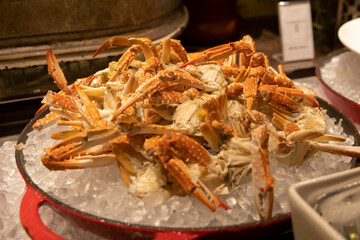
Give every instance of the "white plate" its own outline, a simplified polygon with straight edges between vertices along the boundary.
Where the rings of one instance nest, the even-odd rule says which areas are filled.
[[[338,37],[342,44],[348,48],[349,49],[359,54],[360,54],[360,18],[358,18],[347,22],[340,27],[338,31]]]

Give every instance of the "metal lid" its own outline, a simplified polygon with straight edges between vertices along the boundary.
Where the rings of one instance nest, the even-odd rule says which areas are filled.
[[[90,16],[96,12],[93,7],[88,9],[93,9],[93,13],[85,13],[80,11],[84,8],[77,9],[78,12],[72,12],[66,15],[66,11],[70,11],[73,7],[69,6],[62,10],[63,15],[59,14],[62,17],[70,18],[66,22],[74,22],[78,24],[77,26],[71,26],[67,28],[63,22],[59,21],[60,26],[52,28],[45,34],[44,27],[48,19],[41,19],[42,15],[39,17],[32,16],[40,13],[40,11],[25,11],[30,3],[27,1],[20,1],[26,3],[24,9],[18,9],[18,12],[24,11],[33,17],[27,21],[33,21],[31,25],[33,27],[31,36],[29,31],[17,34],[7,26],[13,22],[13,18],[6,20],[9,24],[3,24],[0,28],[0,70],[14,68],[23,68],[31,66],[47,64],[44,56],[50,47],[55,53],[60,61],[74,61],[90,59],[98,47],[106,40],[115,35],[119,35],[127,37],[146,37],[158,42],[167,37],[176,37],[183,31],[187,24],[189,18],[187,9],[180,0],[170,1],[150,1],[152,4],[147,1],[137,0],[136,6],[131,6],[128,4],[136,4],[131,0],[127,5],[122,0],[120,4],[110,5],[112,4],[101,1],[102,8],[98,9],[99,13],[94,16]],[[10,7],[15,8],[14,4],[19,1],[3,1],[0,4],[0,11],[5,14],[0,14],[0,18],[6,17]],[[121,54],[125,49],[112,49],[102,54],[102,57],[113,56]],[[102,22],[102,19],[107,19],[106,25],[100,27],[97,21]],[[56,9],[50,9],[48,15],[55,11],[59,11],[59,5]],[[82,18],[78,17],[77,20],[72,20],[77,14],[82,15]],[[41,7],[41,0],[37,0],[38,7]],[[91,3],[80,1],[83,4],[91,5]],[[114,25],[109,19],[118,22]],[[17,17],[24,18],[20,13]],[[52,23],[57,24],[53,18]],[[36,10],[36,5],[31,7]],[[117,19],[113,19],[116,13]],[[85,22],[79,22],[81,18]],[[4,4],[9,6],[3,8]],[[90,19],[86,19],[88,15]],[[41,30],[39,25],[41,22]],[[103,6],[106,3],[107,7]]]

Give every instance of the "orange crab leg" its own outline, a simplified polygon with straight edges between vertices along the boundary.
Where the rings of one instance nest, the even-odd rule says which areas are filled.
[[[156,156],[162,163],[165,169],[169,171],[179,184],[188,194],[192,194],[212,210],[215,211],[217,206],[225,209],[229,208],[205,186],[201,181],[194,177],[186,163],[197,163],[206,166],[210,163],[211,159],[206,149],[204,148],[197,142],[191,138],[185,135],[174,133],[168,133],[170,134],[165,134],[161,137],[159,136],[146,140],[144,147],[146,152],[153,156]]]
[[[118,167],[120,171],[123,180],[126,186],[130,187],[131,183],[129,178],[129,174],[133,175],[135,172],[135,167],[131,161],[131,159],[136,159],[142,161],[146,161],[143,155],[135,150],[139,148],[142,149],[144,139],[138,135],[131,136],[128,134],[124,134],[110,141],[113,151],[118,162]]]
[[[282,130],[284,130],[285,134],[287,135],[293,132],[300,130],[300,129],[296,123],[293,123],[288,121],[278,114],[277,113],[273,113],[272,123],[277,127]]]
[[[149,102],[152,106],[166,104],[178,104],[182,103],[187,100],[190,99],[192,100],[199,96],[199,91],[194,88],[191,88],[183,92],[171,90],[167,91],[165,90],[157,92],[151,95],[149,99],[150,100]]]
[[[246,106],[248,110],[252,110],[253,103],[255,98],[256,98],[258,89],[258,84],[259,78],[257,77],[251,76],[253,77],[248,77],[245,81],[243,85],[244,87],[244,93],[246,100]]]
[[[73,98],[76,104],[78,109],[91,126],[96,127],[103,127],[107,125],[107,122],[101,120],[100,112],[94,102],[92,102],[89,98],[78,86],[74,86],[74,90],[72,90],[72,92]]]
[[[172,49],[176,52],[183,63],[187,63],[189,60],[188,54],[187,53],[183,46],[181,44],[179,40],[171,39],[170,42]]]
[[[238,67],[226,66],[222,65],[221,68],[222,73],[227,76],[237,77],[242,71],[242,69]]]
[[[159,71],[158,75],[159,79],[164,81],[169,81],[182,84],[186,86],[193,87],[202,90],[206,91],[210,91],[215,90],[208,87],[201,81],[184,71],[180,70],[161,70],[163,71]]]
[[[207,123],[202,123],[200,126],[200,130],[203,136],[208,143],[211,149],[215,151],[215,152],[219,152],[220,151],[221,139],[220,135],[214,128],[211,124],[206,122]]]
[[[73,112],[78,112],[77,106],[73,100],[65,95],[64,92],[57,93],[50,91],[48,91],[48,92],[43,99],[42,102],[44,104],[41,108],[50,106],[55,107],[60,107],[64,110],[58,111],[54,108],[51,109],[52,112],[47,115],[43,118],[37,120],[33,126],[33,128],[37,129],[41,129],[51,124],[60,119],[60,116],[65,115],[66,118],[72,119],[69,112],[68,114],[65,110],[67,109]]]
[[[150,39],[144,38],[129,38],[129,41],[131,45],[137,45],[141,46],[145,59],[146,60],[151,59],[149,58],[155,57],[155,55],[153,51],[150,46],[152,41]]]
[[[33,124],[33,128],[36,129],[40,130],[45,127],[47,126],[45,125],[51,125],[51,124],[56,122],[59,118],[60,120],[60,115],[56,113],[51,112],[48,114],[43,118],[39,119]]]
[[[292,111],[297,110],[298,104],[301,102],[308,106],[315,107],[319,107],[317,101],[313,98],[305,94],[300,90],[295,88],[279,87],[276,85],[262,85],[258,90],[264,95],[265,95],[263,99],[268,102],[275,107],[280,107],[280,109],[290,110]]]
[[[51,134],[52,139],[53,138],[54,139],[61,140],[66,139],[80,133],[82,131],[78,130],[67,130],[65,131],[58,132]]]
[[[58,86],[60,90],[64,91],[65,93],[69,95],[71,94],[69,88],[68,88],[66,79],[52,50],[50,49],[49,49],[46,55],[46,57],[49,75],[50,74],[54,80],[56,85]]]
[[[260,86],[259,90],[262,95],[264,101],[269,103],[271,106],[287,111],[296,111],[298,107],[298,102],[294,99],[293,98],[282,93],[276,90],[279,88],[275,85],[263,85],[261,86]]]
[[[170,59],[171,51],[171,39],[169,38],[165,38],[167,39],[162,40],[162,46],[161,61],[166,64],[169,63]]]
[[[243,89],[244,87],[242,83],[236,82],[234,82],[228,85],[228,93],[230,97],[235,97],[239,96],[243,93]]]
[[[305,105],[313,107],[319,107],[319,105],[317,101],[313,98],[305,94],[300,90],[295,88],[279,87],[277,87],[276,90],[284,94],[289,95],[294,98],[298,100],[299,102],[303,102]]]
[[[251,139],[252,145],[251,151],[252,163],[252,177],[253,195],[256,207],[261,220],[263,220],[271,218],[272,212],[274,194],[273,192],[274,184],[274,180],[270,173],[269,168],[269,160],[267,147],[268,147],[269,132],[268,131],[266,125],[263,125],[258,127],[252,131]]]
[[[74,85],[70,88],[67,86],[67,82],[54,54],[50,48],[47,54],[47,60],[49,73],[53,78],[55,82],[60,89],[67,94],[72,96],[72,99],[68,99],[61,94],[57,94],[50,92],[44,97],[44,102],[48,104],[58,101],[60,106],[64,106],[70,109],[77,109],[89,123],[91,125],[94,127],[101,126],[105,126],[108,124],[101,120],[100,114],[97,107],[82,90],[78,86]],[[74,107],[73,101],[76,105]]]
[[[102,159],[107,163],[110,161],[116,160],[115,157],[106,154],[106,156],[99,156],[99,162],[95,162],[96,156],[84,156],[80,162],[80,158],[76,159],[72,158],[77,155],[85,155],[87,154],[86,150],[94,146],[101,144],[117,137],[121,133],[115,128],[104,128],[102,129],[96,129],[88,130],[82,133],[77,134],[65,139],[54,145],[50,147],[44,149],[46,154],[41,157],[42,162],[50,169],[58,170],[60,169],[75,168],[92,167],[102,165]],[[99,153],[103,154],[107,153],[111,149],[101,148]]]
[[[48,104],[44,104],[36,111],[37,112],[33,115],[36,116],[42,111],[48,107],[50,106]]]
[[[152,40],[144,38],[129,38],[117,36],[118,37],[113,37],[103,43],[97,50],[93,56],[94,57],[112,47],[130,47],[121,57],[118,61],[115,67],[115,73],[111,77],[109,81],[111,82],[115,81],[116,77],[121,74],[140,53],[143,52],[146,59],[147,60],[155,56],[150,46]]]
[[[152,124],[140,123],[123,123],[117,126],[117,128],[122,132],[126,132],[130,134],[165,134],[171,132],[176,132],[184,134],[189,134],[189,131],[185,129],[174,128],[169,125]]]
[[[175,91],[160,91],[162,92],[157,92],[151,96],[150,100],[151,104],[176,104],[184,102],[187,98],[188,99],[183,93]]]
[[[310,144],[318,150],[329,153],[342,155],[346,156],[359,158],[360,156],[360,147],[358,146],[342,146],[331,144],[315,142],[311,142]]]
[[[137,45],[133,45],[135,46],[130,47],[120,58],[117,63],[115,67],[115,71],[111,77],[109,81],[110,82],[111,82],[115,81],[116,77],[122,73],[129,65],[135,58],[137,56],[142,52],[142,50],[141,46]]]
[[[112,120],[113,121],[129,107],[135,103],[136,102],[141,100],[148,94],[158,88],[158,86],[163,82],[156,76],[154,76],[146,81],[138,87],[134,93],[126,100],[114,114]]]
[[[76,104],[73,99],[72,99],[65,95],[60,92],[61,93],[52,92],[54,91],[49,90],[42,100],[42,103],[45,104],[56,107],[60,107],[64,109],[67,109],[71,111],[78,111]]]
[[[236,42],[232,42],[218,46],[214,47],[204,51],[200,56],[180,66],[180,68],[183,68],[191,64],[198,63],[196,62],[206,61],[219,60],[227,57],[233,54],[234,53],[240,53],[251,54],[253,51],[253,46],[246,41],[245,40],[241,40]]]
[[[100,153],[96,153],[96,155],[85,155],[73,157],[71,160],[63,161],[59,161],[51,159],[46,159],[43,157],[41,157],[43,163],[48,169],[53,170],[79,169],[86,168],[95,168],[100,167],[107,166],[114,163],[116,160],[115,156],[113,154],[106,152],[105,152],[101,154]]]
[[[199,200],[213,211],[216,211],[216,207],[221,207],[225,209],[229,209],[229,207],[225,204],[203,184],[202,184],[200,180],[195,181],[191,176],[190,168],[181,160],[177,159],[170,159],[166,164],[166,168],[174,177],[180,185],[187,193],[192,194]]]
[[[160,85],[165,81],[169,81],[182,84],[191,87],[202,89],[208,89],[204,83],[188,74],[185,72],[173,70],[160,70],[158,74],[152,77],[147,80],[136,89],[135,93],[130,96],[121,106],[114,114],[112,120],[114,120],[129,107],[136,102],[142,100],[146,96],[160,89]]]
[[[130,43],[128,38],[124,37],[117,36],[113,37],[104,42],[97,50],[94,54],[93,57],[93,58],[97,56],[99,54],[106,51],[108,49],[112,47],[126,47],[131,46],[131,43]]]
[[[93,58],[97,56],[99,54],[106,51],[108,49],[112,47],[129,47],[133,45],[139,45],[144,51],[144,52],[146,59],[151,58],[149,57],[155,56],[154,55],[149,45],[151,44],[151,40],[146,38],[129,38],[118,36],[116,36],[109,39],[102,44],[93,55]]]

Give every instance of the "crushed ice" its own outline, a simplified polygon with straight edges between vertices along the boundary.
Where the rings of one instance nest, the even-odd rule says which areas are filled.
[[[42,189],[63,202],[73,207],[97,216],[122,222],[165,227],[212,227],[252,222],[259,220],[252,198],[252,189],[250,181],[232,190],[229,195],[221,195],[220,198],[230,206],[230,210],[219,209],[215,212],[211,212],[208,208],[192,197],[185,197],[173,196],[162,204],[156,204],[156,201],[147,198],[143,199],[134,196],[130,193],[122,182],[120,174],[116,165],[101,168],[63,171],[50,171],[41,164],[40,157],[44,147],[53,145],[55,140],[49,139],[49,132],[58,131],[59,127],[55,125],[41,132],[35,131],[30,132],[24,151],[26,162],[25,166],[34,182]],[[293,183],[344,170],[351,168],[350,158],[319,152],[311,159],[307,161],[300,167],[289,167],[275,160],[271,161],[270,169],[276,181],[275,188],[275,200],[273,212],[273,216],[290,212],[287,194],[287,190]],[[341,135],[343,130],[340,124],[335,124],[335,119],[327,119],[330,127],[335,135]],[[350,138],[343,144],[352,145],[354,139]]]
[[[29,133],[29,138],[23,150],[25,155],[27,172],[35,183],[45,191],[71,206],[76,208],[105,218],[131,223],[137,223],[154,226],[183,227],[194,227],[219,226],[252,222],[259,219],[252,198],[251,183],[243,184],[226,196],[220,196],[222,200],[232,208],[227,211],[219,209],[214,213],[209,210],[197,200],[192,197],[185,197],[173,196],[163,204],[158,205],[150,199],[142,199],[135,197],[127,191],[121,180],[120,175],[116,166],[92,169],[61,171],[50,171],[41,164],[40,157],[44,147],[54,144],[47,131],[54,131],[55,126],[41,132],[35,131]],[[15,141],[10,141],[0,147],[0,200],[0,239],[26,239],[26,233],[21,226],[19,216],[19,207],[21,199],[25,191],[25,184],[16,168],[14,153]],[[271,171],[276,181],[275,190],[275,199],[273,216],[289,212],[287,189],[293,183],[344,170],[350,168],[350,158],[324,153],[319,153],[300,167],[288,167],[277,161],[271,161]],[[53,211],[45,205],[40,208],[41,219],[55,232],[69,239],[77,239],[86,237],[86,239],[98,239],[100,237],[69,224],[64,224],[64,220],[60,215]],[[336,136],[342,134],[343,130],[340,124],[335,124],[335,119],[328,119],[330,128]],[[349,145],[353,144],[353,138],[349,138],[345,144]],[[49,141],[42,141],[46,137]]]
[[[25,191],[25,183],[17,169],[15,158],[15,153],[16,141],[6,141],[0,148],[0,226],[0,240],[6,239],[21,240],[30,239],[20,223],[19,210],[20,203]],[[90,232],[85,231],[78,227],[68,223],[61,215],[54,211],[48,205],[44,205],[39,208],[39,213],[43,221],[52,231],[65,238],[71,240],[83,239],[92,240],[100,240],[102,238]],[[35,174],[35,167],[33,173]]]
[[[338,93],[347,98],[359,104],[360,104],[360,67],[360,56],[356,53],[349,51],[345,52],[335,56],[320,69],[321,73],[322,79],[328,86]]]

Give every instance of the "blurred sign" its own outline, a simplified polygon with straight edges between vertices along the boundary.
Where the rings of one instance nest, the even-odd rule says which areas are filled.
[[[287,62],[292,61],[305,60],[314,58],[314,46],[312,26],[311,12],[310,1],[280,1],[278,5],[279,17],[279,24],[281,37],[283,61]]]

